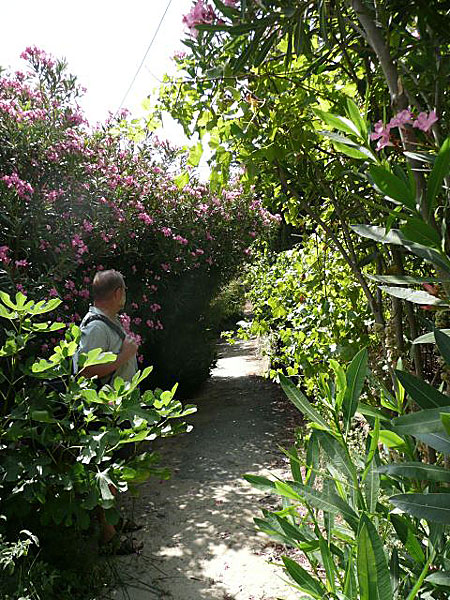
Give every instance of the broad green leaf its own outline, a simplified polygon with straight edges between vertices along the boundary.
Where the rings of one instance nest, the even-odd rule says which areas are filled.
[[[327,585],[327,589],[332,592],[336,592],[335,576],[335,567],[329,546],[324,538],[320,536],[319,541],[319,547],[322,560],[322,564],[325,571]]]
[[[404,275],[374,275],[368,274],[367,277],[372,280],[382,283],[398,285],[415,284],[420,285],[424,283],[438,283],[442,281],[441,279],[429,277],[415,277]]]
[[[380,286],[380,289],[392,296],[399,298],[406,301],[421,305],[429,305],[443,307],[448,307],[449,305],[443,300],[424,291],[419,291],[408,288],[398,287]]]
[[[342,474],[351,482],[352,482],[356,472],[354,466],[351,462],[345,449],[334,436],[324,431],[317,431],[317,437],[322,448],[328,459],[326,462],[326,467],[333,470],[335,469]]]
[[[405,440],[398,435],[394,432],[389,430],[380,430],[379,435],[379,441],[383,444],[389,448],[401,448],[405,446]]]
[[[79,366],[85,368],[91,366],[113,362],[117,359],[117,355],[111,352],[103,352],[101,348],[96,348],[85,354],[80,354],[79,359]]]
[[[429,333],[425,334],[415,339],[412,343],[415,344],[436,343],[435,339],[435,335],[433,331]],[[445,335],[450,336],[450,329],[441,329],[440,331],[444,333]]]
[[[425,581],[437,586],[440,586],[450,588],[450,572],[441,571],[437,571],[432,573],[425,578]]]
[[[418,218],[409,217],[405,225],[402,226],[400,230],[405,237],[410,241],[439,249],[441,244],[441,240],[439,235],[435,228]]]
[[[423,410],[392,419],[392,423],[396,431],[400,434],[407,434],[415,436],[417,434],[439,433],[444,431],[440,416],[441,413],[450,413],[450,406],[431,409]]]
[[[425,480],[440,482],[450,482],[450,470],[431,464],[419,462],[401,462],[381,466],[378,468],[378,472],[400,477],[404,477],[408,479]]]
[[[379,495],[380,483],[380,479],[375,465],[373,461],[372,461],[369,466],[364,482],[364,488],[367,508],[370,513],[375,513]]]
[[[357,412],[367,417],[379,418],[382,422],[391,422],[391,418],[389,415],[385,414],[380,410],[373,407],[360,402],[358,404]]]
[[[111,491],[110,486],[114,485],[109,475],[108,470],[103,471],[95,473],[95,478],[99,486],[102,500],[108,503],[114,500],[114,496]]]
[[[182,190],[189,182],[189,171],[185,171],[179,175],[175,177],[174,181],[179,190]]]
[[[275,492],[281,495],[290,499],[300,501],[302,498],[288,483],[279,481],[274,481],[275,488]]]
[[[368,355],[367,350],[364,348],[357,353],[351,362],[346,373],[347,386],[342,406],[344,416],[346,432],[348,431],[350,426],[351,421],[358,407],[358,403],[367,373]]]
[[[436,329],[434,333],[435,333],[435,340],[441,355],[444,359],[447,365],[450,365],[450,336],[445,334],[442,330]]]
[[[35,410],[31,412],[31,418],[32,420],[44,423],[56,423],[56,420],[52,417],[48,411],[49,410]]]
[[[407,240],[400,231],[391,229],[388,233],[385,228],[377,226],[365,225],[354,225],[350,227],[359,235],[384,244],[389,244],[400,245],[406,248],[413,253],[434,265],[440,267],[448,273],[450,273],[450,262],[447,257],[430,247]]]
[[[199,165],[203,152],[202,142],[198,142],[198,143],[190,148],[187,163],[189,165],[196,167]]]
[[[249,474],[247,474],[242,477],[254,487],[255,487],[264,491],[275,491],[275,482],[272,481],[265,477]]]
[[[280,373],[280,382],[283,389],[287,396],[300,412],[309,418],[312,422],[317,424],[328,430],[329,428],[327,424],[320,414],[315,410],[305,396],[287,377]]]
[[[11,299],[11,298],[9,294],[5,292],[0,290],[0,298],[3,303],[9,308],[16,310],[16,305]]]
[[[392,513],[391,512],[390,519],[400,540],[412,558],[420,564],[424,563],[426,559],[423,549],[415,534],[417,530],[416,526],[412,524],[408,516]]]
[[[360,138],[360,134],[357,127],[348,118],[327,113],[316,108],[313,112],[323,121],[328,125],[333,128],[337,129],[351,135],[355,135]]]
[[[34,315],[38,315],[53,311],[63,302],[58,298],[54,298],[47,301],[40,301],[37,303],[33,303],[33,305],[28,309],[28,313]]]
[[[367,124],[365,120],[361,115],[360,111],[354,100],[349,97],[346,100],[347,109],[347,113],[353,123],[359,132],[362,139],[367,138],[368,130]]]
[[[306,570],[293,560],[283,555],[282,559],[287,572],[301,589],[303,591],[310,594],[316,599],[320,600],[326,595],[326,590],[320,580],[313,578]]]
[[[400,178],[381,166],[372,165],[369,170],[371,176],[377,188],[386,196],[395,201],[400,203],[414,212],[416,211],[414,191],[410,189],[408,184]]]
[[[441,421],[447,434],[450,435],[450,414],[443,414],[441,413],[440,415]]]
[[[325,512],[341,516],[355,532],[358,528],[358,516],[348,503],[337,494],[329,490],[321,492],[307,485],[299,484],[295,482],[289,482],[292,488],[310,504],[316,508]]]
[[[450,438],[445,431],[426,434],[416,434],[415,438],[424,444],[425,444],[444,454],[450,454]]]
[[[411,494],[402,494],[391,497],[390,500],[397,508],[420,519],[424,519],[428,521],[450,525],[450,494],[444,493],[413,493]]]
[[[364,160],[370,160],[374,163],[376,159],[372,152],[367,148],[363,146],[355,145],[349,145],[334,141],[333,145],[337,151],[342,153],[352,158]]]
[[[450,406],[450,397],[438,391],[432,386],[421,379],[405,371],[396,370],[395,373],[400,382],[412,400],[413,400],[423,409],[439,408],[445,406]]]
[[[440,149],[431,172],[428,179],[426,200],[427,214],[431,211],[436,197],[440,190],[443,182],[450,170],[450,137],[445,140]]]
[[[393,595],[388,567],[383,548],[383,544],[374,526],[364,514],[361,518],[361,525],[358,535],[358,552],[357,556],[358,578],[360,593],[359,600],[393,600]]]

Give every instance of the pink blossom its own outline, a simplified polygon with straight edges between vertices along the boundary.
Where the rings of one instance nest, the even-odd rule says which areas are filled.
[[[57,292],[56,288],[52,287],[49,291],[49,296],[52,297],[58,297],[58,290]]]
[[[152,303],[149,307],[152,312],[156,312],[160,310],[161,308],[161,306],[159,304],[155,303],[153,305]]]
[[[198,30],[196,29],[196,25],[203,24],[209,24],[213,23],[216,16],[212,7],[203,0],[197,0],[196,4],[192,7],[190,12],[184,16],[182,21],[186,26],[193,37],[198,37]]]
[[[170,270],[170,265],[167,263],[162,263],[161,266],[162,269],[167,272],[168,271]]]
[[[138,214],[138,219],[142,221],[147,225],[150,225],[154,222],[152,217],[146,213],[144,212],[142,212]]]
[[[94,228],[93,224],[89,221],[85,219],[84,218],[82,226],[85,231],[88,232],[92,232],[92,231]]]
[[[388,125],[389,128],[400,127],[404,126],[406,124],[412,124],[412,114],[409,110],[405,109],[400,112],[395,116],[391,119]]]
[[[390,141],[390,126],[388,123],[385,127],[381,120],[375,124],[374,129],[374,133],[371,134],[370,137],[371,140],[379,140],[376,149],[379,150],[387,146],[392,146],[392,143]]]
[[[10,249],[8,246],[4,245],[2,246],[0,246],[0,262],[2,262],[6,264],[7,265],[10,261],[11,260],[8,256],[8,251],[9,253]]]
[[[154,328],[154,322],[150,319],[146,321],[146,323],[147,327],[152,328],[150,329]]]
[[[18,196],[23,199],[29,200],[34,191],[33,187],[27,182],[19,178],[17,172],[14,172],[10,175],[6,175],[0,178],[0,180],[4,182],[8,189],[14,188]]]
[[[226,6],[234,8],[237,6],[237,0],[223,0],[223,4]]]
[[[132,320],[133,324],[134,324],[138,326],[142,323],[142,319],[140,317],[136,317]]]
[[[163,227],[162,229],[161,227],[161,231],[165,237],[170,237],[172,233],[172,232],[171,228],[167,227]]]
[[[25,259],[21,259],[23,260],[16,260],[15,262],[15,266],[18,267],[27,267],[29,264],[27,260]]]
[[[438,121],[438,117],[434,109],[429,114],[428,116],[426,112],[420,112],[416,120],[413,124],[413,127],[417,128],[427,133],[432,126],[432,125]]]
[[[131,307],[135,310],[136,310],[140,307],[139,306],[136,302],[132,302],[131,305]]]

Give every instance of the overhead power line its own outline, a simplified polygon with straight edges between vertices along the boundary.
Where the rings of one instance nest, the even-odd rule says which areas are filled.
[[[128,95],[131,90],[138,75],[143,66],[146,59],[159,32],[168,11],[173,0],[168,0],[167,5],[158,25],[154,34],[148,46],[140,64],[126,92],[116,112],[116,115],[122,107]]]

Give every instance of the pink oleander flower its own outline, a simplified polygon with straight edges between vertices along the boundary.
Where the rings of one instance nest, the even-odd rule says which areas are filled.
[[[152,312],[156,312],[160,310],[161,308],[161,306],[159,304],[155,303],[153,305],[152,303],[149,307]]]
[[[170,237],[172,235],[172,231],[171,228],[167,227],[163,227],[162,229],[161,227],[161,234],[162,232],[165,237]]]
[[[52,297],[58,297],[58,290],[57,292],[56,288],[52,287],[49,291],[49,296]]]
[[[4,245],[2,246],[0,246],[0,262],[2,262],[6,265],[10,263],[9,262],[12,260],[8,257],[8,251],[9,253],[10,249],[8,246]]]
[[[392,118],[388,124],[389,128],[400,127],[406,124],[412,124],[412,119],[413,115],[409,110],[405,109]]]
[[[170,270],[170,265],[167,263],[162,263],[161,266],[162,269],[167,272],[168,271]]]
[[[238,0],[223,0],[223,4],[228,7],[234,8],[237,6],[238,2]]]
[[[203,0],[197,0],[196,4],[192,7],[190,12],[183,17],[182,21],[186,26],[192,36],[196,38],[199,33],[195,25],[204,24],[212,24],[216,17],[213,8]]]
[[[413,124],[413,127],[417,128],[422,131],[428,132],[432,125],[438,121],[438,117],[434,109],[429,114],[428,116],[426,112],[421,112]]]
[[[92,232],[92,231],[94,228],[93,224],[89,221],[85,219],[84,218],[82,226],[85,231],[88,232]]]
[[[22,267],[27,267],[29,264],[27,260],[25,259],[21,259],[23,260],[17,260],[15,261],[15,265],[17,268]]]
[[[34,191],[33,187],[27,182],[19,178],[17,172],[14,172],[10,175],[6,175],[0,178],[0,180],[4,182],[8,189],[14,188],[18,196],[23,199],[29,200]]]
[[[142,212],[138,214],[138,219],[142,221],[147,225],[149,225],[153,224],[153,220],[151,216],[144,212]]]
[[[378,143],[375,149],[380,150],[386,146],[390,146],[394,145],[390,142],[390,126],[388,123],[385,127],[381,120],[376,123],[374,127],[374,132],[370,136],[370,140],[378,140]]]

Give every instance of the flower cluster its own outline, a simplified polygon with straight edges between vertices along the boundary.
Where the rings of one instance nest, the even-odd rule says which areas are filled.
[[[168,289],[177,295],[183,279],[207,281],[210,287],[229,277],[249,254],[254,239],[267,234],[278,219],[265,210],[258,199],[244,193],[239,181],[232,182],[221,193],[214,193],[191,174],[190,183],[180,190],[176,175],[183,164],[179,150],[156,138],[147,137],[138,145],[127,136],[133,124],[122,122],[123,115],[89,131],[77,104],[80,89],[47,54],[32,48],[25,51],[34,66],[34,75],[0,75],[0,100],[16,108],[11,112],[0,110],[0,126],[10,137],[0,160],[0,194],[5,195],[5,218],[0,223],[0,268],[8,275],[10,289],[26,289],[29,295],[47,288],[49,296],[63,298],[59,320],[77,323],[89,305],[89,288],[94,272],[112,267],[122,272],[130,289],[126,323],[144,342],[163,333],[170,310]],[[41,120],[23,120],[23,111],[39,111]],[[24,217],[31,235],[17,239]],[[201,18],[213,18],[208,11]],[[192,318],[187,308],[186,319]]]
[[[436,112],[433,110],[428,114],[425,112],[421,112],[415,119],[412,112],[406,109],[405,109],[392,118],[385,126],[381,120],[374,125],[374,132],[370,135],[371,140],[379,140],[375,149],[380,150],[385,147],[393,145],[390,139],[391,130],[394,128],[401,128],[406,125],[410,125],[422,131],[427,132],[438,119]]]
[[[186,26],[193,37],[198,37],[198,30],[195,26],[202,24],[212,24],[217,18],[217,17],[212,7],[204,0],[198,0],[191,9],[189,13],[184,16],[182,21]]]

